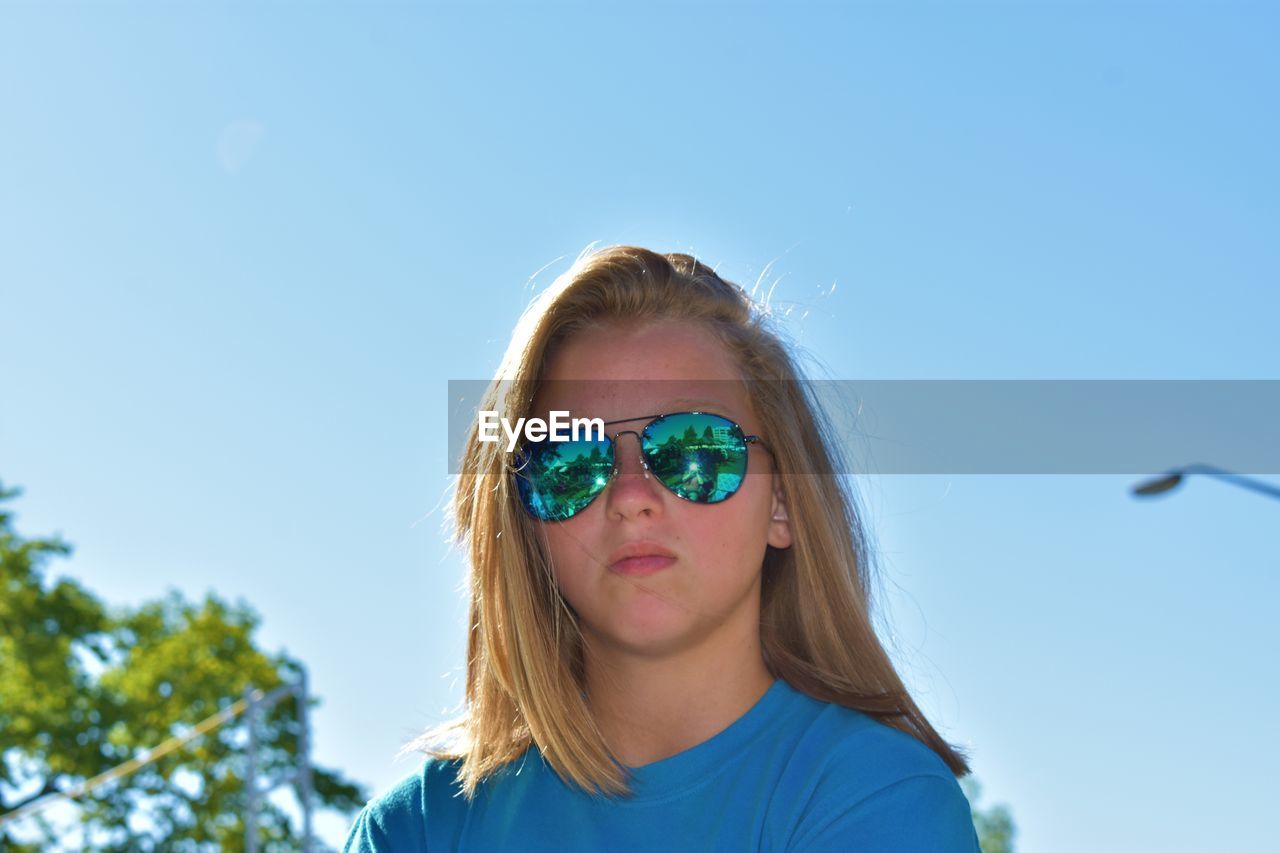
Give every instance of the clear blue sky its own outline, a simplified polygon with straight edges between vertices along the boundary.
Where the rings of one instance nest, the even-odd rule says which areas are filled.
[[[767,267],[791,334],[833,378],[1278,378],[1278,13],[1264,3],[706,4],[206,4],[0,4],[0,335],[0,479],[27,490],[15,507],[26,535],[62,532],[77,548],[60,566],[115,604],[153,599],[169,587],[248,600],[263,617],[262,642],[305,659],[324,704],[315,716],[318,760],[382,790],[413,767],[391,761],[402,742],[461,701],[464,566],[441,537],[447,380],[489,376],[529,295],[593,240],[691,251],[747,284]],[[970,748],[987,803],[1009,803],[1026,852],[1272,850],[1277,744],[1277,502],[1202,479],[1160,502],[1136,502],[1121,476],[898,476],[863,482],[868,517],[880,544],[897,660],[946,735]]]

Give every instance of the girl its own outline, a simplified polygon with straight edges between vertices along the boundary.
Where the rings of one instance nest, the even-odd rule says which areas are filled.
[[[470,560],[470,610],[465,717],[417,741],[430,756],[419,770],[362,810],[347,839],[347,850],[606,851],[979,851],[968,805],[955,779],[968,771],[964,757],[941,738],[910,698],[874,632],[869,615],[868,548],[822,424],[784,344],[746,293],[689,256],[615,246],[585,255],[530,306],[480,407],[515,422],[560,411],[603,421],[603,429],[574,441],[528,440],[516,452],[470,435],[453,504],[457,532]]]

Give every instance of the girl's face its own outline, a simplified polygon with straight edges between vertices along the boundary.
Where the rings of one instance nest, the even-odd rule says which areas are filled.
[[[577,614],[589,648],[649,656],[673,654],[715,640],[731,644],[758,633],[762,561],[768,544],[782,549],[791,545],[791,534],[770,453],[758,444],[749,444],[747,473],[738,492],[716,504],[697,504],[681,499],[643,469],[638,438],[630,433],[619,436],[615,445],[616,475],[590,505],[568,520],[539,523],[560,590]],[[717,413],[737,422],[746,434],[763,435],[739,373],[726,348],[705,329],[689,323],[669,321],[644,325],[604,325],[577,333],[561,345],[548,365],[546,389],[533,406],[544,418],[550,410],[567,410],[571,417],[598,417],[605,421],[646,418],[605,427],[611,437],[619,430],[643,430],[648,416],[693,410]]]

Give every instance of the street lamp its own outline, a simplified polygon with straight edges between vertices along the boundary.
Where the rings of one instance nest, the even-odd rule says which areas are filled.
[[[1148,497],[1165,493],[1177,487],[1187,475],[1201,474],[1225,481],[1280,500],[1280,487],[1208,465],[1197,463],[1173,470],[1158,478],[1140,483],[1132,488],[1134,496]]]

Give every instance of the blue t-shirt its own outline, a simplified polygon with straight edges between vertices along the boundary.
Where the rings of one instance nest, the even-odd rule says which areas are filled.
[[[632,770],[632,798],[593,797],[559,779],[535,746],[480,785],[471,803],[462,796],[455,776],[461,760],[427,759],[422,768],[364,807],[346,840],[346,851],[610,851],[794,851],[864,851],[868,853],[980,853],[969,806],[954,776],[938,755],[914,738],[849,708],[812,699],[779,678],[747,713],[709,740],[668,758]]]

